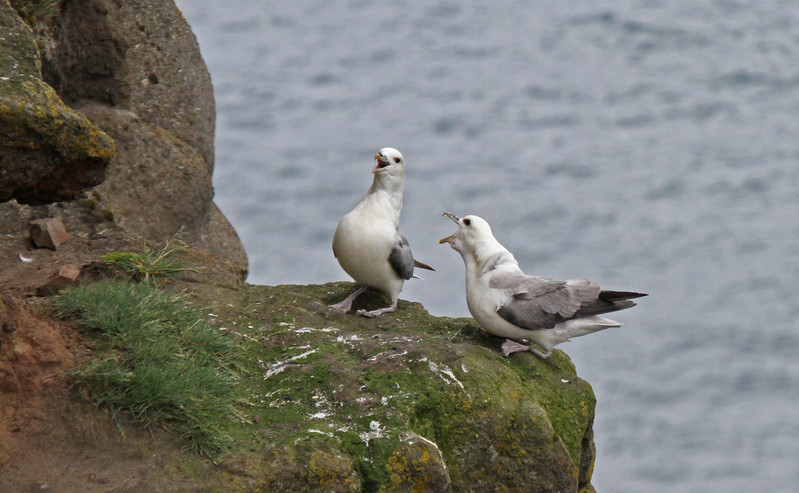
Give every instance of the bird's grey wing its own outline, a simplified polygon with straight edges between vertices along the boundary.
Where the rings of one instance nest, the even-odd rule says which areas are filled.
[[[489,278],[489,287],[496,289],[508,290],[510,295],[526,298],[543,295],[558,290],[564,286],[566,282],[543,277],[526,275],[520,271],[492,272],[487,274]]]
[[[395,236],[395,243],[389,255],[389,259],[390,264],[397,274],[403,279],[410,279],[413,275],[414,261],[408,241],[398,229]]]
[[[581,308],[590,305],[597,300],[599,293],[599,286],[587,280],[561,281],[535,276],[527,276],[521,273],[512,273],[508,274],[499,274],[492,277],[489,283],[490,287],[507,290],[510,297],[508,303],[498,309],[497,313],[506,320],[520,327],[532,330],[550,328],[563,321],[578,316],[585,316],[580,313]]]

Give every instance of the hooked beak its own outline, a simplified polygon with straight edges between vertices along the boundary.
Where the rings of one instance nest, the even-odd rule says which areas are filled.
[[[453,221],[457,223],[459,222],[460,218],[453,214],[449,212],[445,212],[441,215],[447,217]]]
[[[377,173],[382,171],[386,167],[389,165],[389,161],[386,157],[379,153],[375,155],[376,164],[372,171],[373,173]]]
[[[439,239],[439,244],[448,243],[452,243],[455,239],[455,233],[453,233],[453,234],[447,237],[440,240]],[[458,223],[460,218],[459,218],[453,214],[448,212],[446,212],[442,214],[442,215],[447,217],[453,221],[457,223]]]

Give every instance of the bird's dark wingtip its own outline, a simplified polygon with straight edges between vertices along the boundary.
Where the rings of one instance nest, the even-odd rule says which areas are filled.
[[[629,292],[623,291],[616,291],[604,290],[599,293],[599,298],[604,301],[615,301],[633,299],[648,296],[648,293]]]
[[[432,271],[436,271],[437,270],[430,266],[415,259],[414,260],[414,267],[416,267]]]

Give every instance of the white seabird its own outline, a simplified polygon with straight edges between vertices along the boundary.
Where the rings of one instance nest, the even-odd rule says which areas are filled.
[[[495,239],[488,223],[480,217],[471,215],[460,218],[450,213],[443,213],[458,224],[458,230],[451,236],[441,239],[439,243],[449,243],[452,248],[461,254],[466,267],[466,295],[468,309],[480,327],[486,332],[506,339],[502,345],[502,353],[506,357],[515,352],[529,351],[543,359],[549,358],[555,346],[572,338],[612,327],[618,327],[623,324],[597,315],[629,308],[637,304],[629,299],[647,296],[642,293],[601,290],[595,282],[584,279],[562,281],[524,274],[513,255]],[[543,348],[543,353],[533,347],[532,342]]]
[[[332,245],[334,254],[341,266],[361,287],[342,301],[330,306],[345,313],[349,311],[355,298],[369,288],[381,290],[391,297],[391,306],[370,311],[358,310],[357,314],[368,317],[376,317],[396,310],[398,297],[405,281],[413,276],[414,267],[435,270],[431,267],[414,259],[407,240],[398,227],[403,198],[405,163],[402,154],[395,149],[386,147],[375,156],[374,178],[372,186],[352,211],[341,219],[335,232]]]

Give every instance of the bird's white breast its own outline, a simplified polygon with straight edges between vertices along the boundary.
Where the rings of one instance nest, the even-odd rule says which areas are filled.
[[[393,270],[388,259],[395,242],[398,212],[393,209],[386,199],[378,194],[369,194],[356,207],[339,222],[333,241],[333,250],[341,266],[356,282],[388,292],[393,298],[397,296],[404,282]]]
[[[497,312],[499,308],[506,305],[510,299],[510,295],[507,291],[492,288],[488,286],[489,277],[481,274],[474,269],[467,268],[466,289],[467,306],[474,319],[485,331],[497,336],[509,338],[529,338],[532,331],[521,328],[504,320]]]

